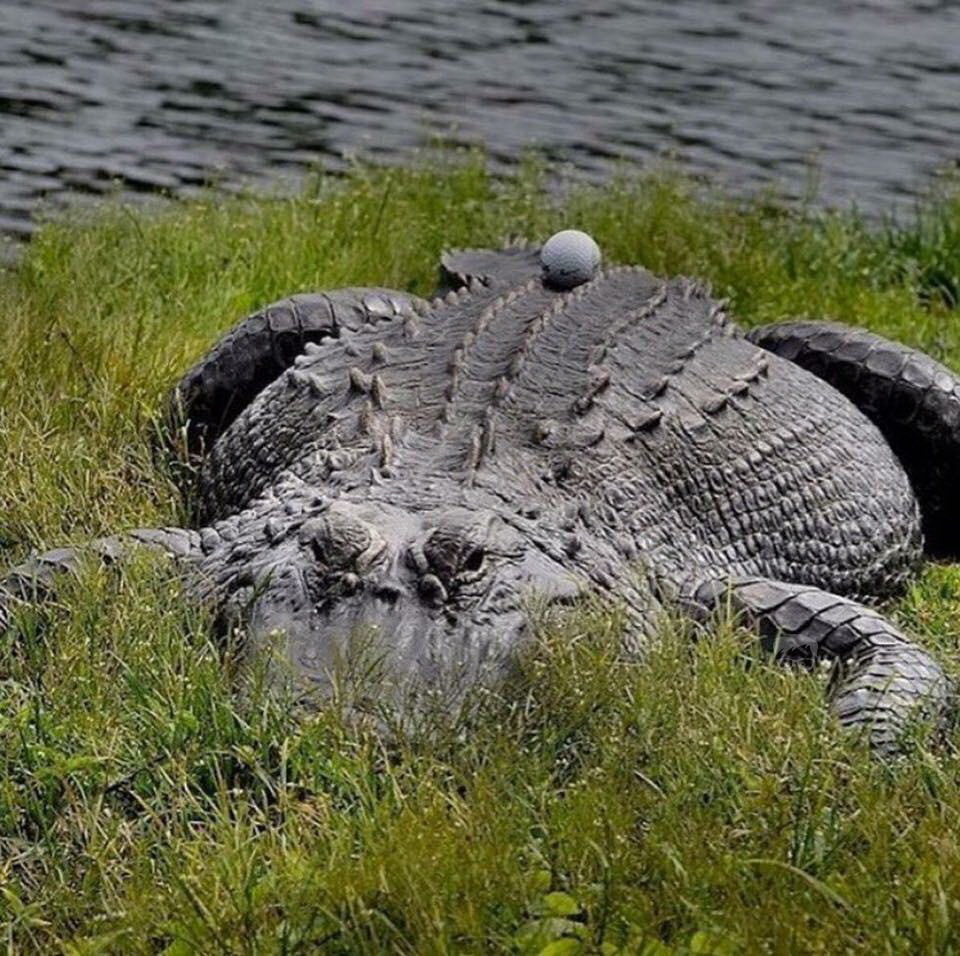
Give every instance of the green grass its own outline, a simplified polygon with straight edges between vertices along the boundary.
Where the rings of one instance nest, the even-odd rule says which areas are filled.
[[[204,613],[185,604],[166,572],[146,561],[117,576],[91,569],[54,609],[24,616],[20,633],[0,639],[0,936],[10,952],[122,953],[399,952],[635,953],[952,952],[960,951],[960,756],[953,745],[916,750],[892,767],[871,759],[828,719],[820,678],[786,671],[761,658],[750,635],[722,625],[712,639],[694,642],[678,623],[640,667],[617,661],[617,617],[592,608],[551,628],[504,699],[491,701],[467,732],[385,744],[326,713],[298,722],[285,701],[269,697],[214,638]],[[165,391],[218,334],[255,307],[298,290],[369,282],[429,293],[442,247],[494,243],[513,233],[540,239],[562,225],[590,230],[610,259],[708,278],[746,324],[794,315],[833,316],[910,342],[960,369],[960,200],[945,187],[908,224],[867,223],[851,212],[825,214],[764,197],[738,202],[672,174],[628,175],[605,187],[550,194],[535,163],[505,183],[488,177],[478,157],[398,170],[358,170],[342,181],[319,180],[295,198],[211,198],[147,213],[115,206],[43,227],[17,269],[0,276],[0,560],[13,564],[31,549],[183,518],[174,488],[151,464],[149,436]],[[931,566],[892,612],[958,672],[954,635],[960,632],[960,572]]]

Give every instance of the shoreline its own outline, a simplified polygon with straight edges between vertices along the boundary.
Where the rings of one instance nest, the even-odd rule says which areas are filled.
[[[665,176],[701,186],[708,192],[741,203],[773,202],[791,210],[817,215],[855,216],[873,224],[908,223],[916,216],[918,210],[929,206],[938,192],[956,193],[960,172],[955,162],[938,168],[922,179],[917,179],[908,193],[890,198],[882,209],[874,204],[865,212],[854,198],[830,202],[819,196],[820,169],[811,161],[801,183],[788,190],[780,183],[731,184],[722,175],[696,171],[681,157],[668,155],[640,164],[626,159],[609,161],[605,178],[579,172],[573,163],[548,160],[536,147],[509,161],[491,156],[483,147],[452,145],[441,136],[426,145],[411,150],[407,157],[389,161],[352,156],[334,164],[324,161],[278,177],[262,175],[224,182],[221,172],[211,171],[206,181],[173,193],[166,189],[125,191],[123,182],[117,180],[112,191],[73,194],[52,204],[42,198],[21,229],[0,231],[0,268],[9,267],[20,261],[34,234],[46,224],[90,220],[111,209],[128,208],[136,214],[197,202],[227,202],[236,197],[267,201],[294,199],[317,182],[342,183],[365,171],[383,175],[431,165],[443,167],[451,163],[483,161],[492,180],[510,183],[532,165],[541,169],[552,200],[571,189],[601,190],[623,179]]]

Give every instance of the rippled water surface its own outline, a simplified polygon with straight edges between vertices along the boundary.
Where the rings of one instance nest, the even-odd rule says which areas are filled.
[[[880,210],[913,193],[935,169],[960,157],[960,5],[928,2],[811,2],[566,0],[356,0],[352,2],[267,0],[0,0],[0,232],[26,234],[37,206],[75,194],[114,190],[185,190],[216,176],[225,183],[275,180],[317,161],[336,167],[349,152],[395,160],[436,132],[464,142],[485,142],[497,160],[509,160],[529,143],[595,177],[603,176],[618,157],[639,160],[676,152],[695,170],[715,173],[738,188],[773,181],[792,193],[803,191],[812,161],[819,167],[822,198]]]

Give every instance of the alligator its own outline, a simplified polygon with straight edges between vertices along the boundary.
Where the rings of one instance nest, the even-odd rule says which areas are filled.
[[[628,611],[622,652],[638,658],[665,616],[681,612],[699,622],[733,610],[777,659],[808,666],[832,661],[828,700],[840,724],[861,732],[878,752],[893,752],[918,718],[941,727],[953,692],[941,664],[875,608],[900,592],[925,556],[952,557],[960,508],[960,379],[926,355],[866,331],[827,321],[785,321],[743,333],[704,283],[686,277],[662,278],[638,266],[601,266],[599,249],[587,235],[567,229],[544,244],[445,252],[439,292],[431,301],[379,287],[294,295],[247,318],[225,335],[175,388],[169,435],[193,464],[191,527],[139,530],[37,555],[0,578],[0,615],[9,627],[17,604],[54,596],[58,579],[90,553],[111,563],[143,545],[173,556],[197,597],[213,604],[222,628],[241,628],[252,653],[270,652],[304,700],[330,699],[353,655],[373,649],[386,682],[369,702],[431,694],[449,702],[505,676],[535,631],[535,611],[596,593]]]

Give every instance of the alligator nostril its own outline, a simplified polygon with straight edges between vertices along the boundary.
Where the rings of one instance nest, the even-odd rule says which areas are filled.
[[[401,596],[401,589],[396,586],[388,584],[384,584],[377,586],[374,592],[375,596],[380,599],[391,605],[395,604]]]
[[[443,604],[447,598],[447,592],[444,586],[436,575],[428,573],[421,578],[419,585],[419,592],[422,599],[428,604],[437,607]]]

